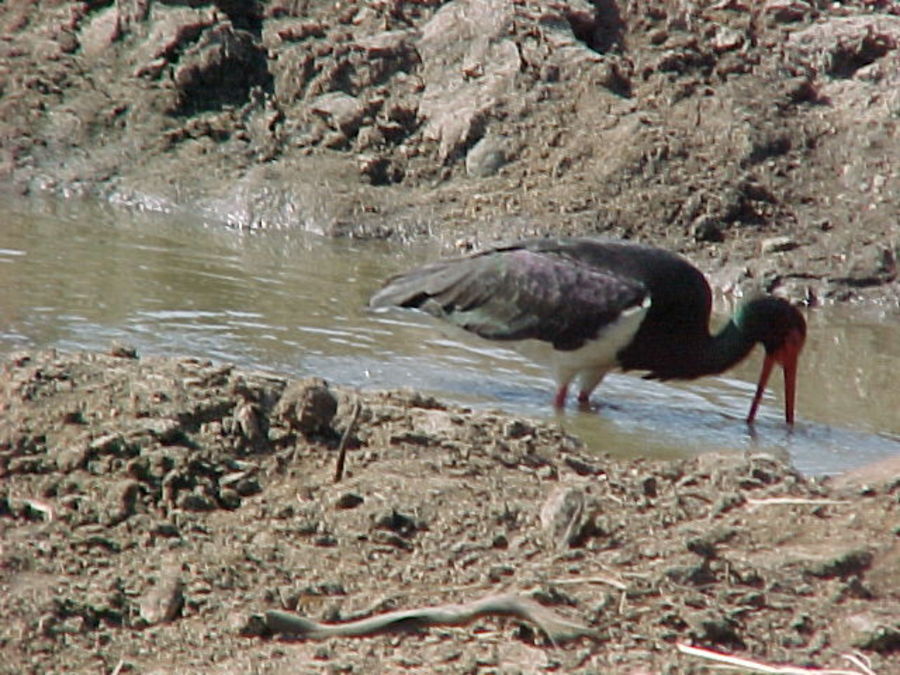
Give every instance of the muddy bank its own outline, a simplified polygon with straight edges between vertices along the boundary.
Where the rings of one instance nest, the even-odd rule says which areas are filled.
[[[900,188],[897,114],[900,109],[900,9],[890,0],[831,3],[771,1],[758,6],[724,2],[489,2],[482,0],[439,2],[75,2],[13,0],[0,7],[0,173],[7,187],[20,191],[96,195],[130,208],[194,211],[240,227],[306,227],[329,235],[367,237],[442,237],[448,246],[545,233],[593,233],[649,240],[690,253],[724,289],[752,283],[813,303],[863,298],[895,305]]]
[[[188,358],[142,358],[122,347],[111,354],[19,353],[4,363],[0,375],[0,611],[4,615],[2,672],[279,672],[407,670],[455,672],[514,667],[527,671],[700,672],[709,666],[677,651],[676,643],[692,644],[768,662],[855,669],[842,655],[859,652],[879,674],[900,670],[900,505],[896,469],[832,482],[806,479],[768,456],[709,456],[680,462],[620,461],[592,454],[554,425],[456,408],[414,394],[348,391],[315,379],[296,381]],[[261,616],[276,609],[328,623],[364,618],[392,610],[471,601],[499,593],[518,593],[591,630],[592,636],[552,645],[538,628],[515,620],[485,617],[470,624],[371,637],[284,642],[266,632]],[[347,454],[342,481],[333,481],[341,443]]]

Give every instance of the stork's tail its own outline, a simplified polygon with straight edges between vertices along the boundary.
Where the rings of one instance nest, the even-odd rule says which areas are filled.
[[[421,308],[430,299],[443,294],[460,284],[467,270],[451,264],[451,261],[439,261],[390,278],[382,289],[373,294],[368,303],[371,308],[399,307],[410,308]]]

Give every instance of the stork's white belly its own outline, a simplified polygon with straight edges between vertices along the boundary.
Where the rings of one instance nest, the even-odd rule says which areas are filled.
[[[649,295],[640,306],[624,311],[617,320],[609,325],[593,339],[588,341],[580,348],[569,351],[554,350],[552,361],[558,385],[568,384],[578,375],[582,390],[589,392],[599,383],[607,372],[617,366],[617,354],[632,341],[649,309],[651,302]]]

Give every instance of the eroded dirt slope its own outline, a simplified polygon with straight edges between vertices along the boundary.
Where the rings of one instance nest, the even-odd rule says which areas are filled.
[[[191,210],[244,227],[306,227],[337,236],[436,236],[473,243],[540,233],[595,233],[644,239],[689,252],[726,288],[748,281],[811,301],[863,297],[897,302],[896,268],[900,195],[898,113],[900,106],[900,8],[890,0],[827,2],[771,0],[763,3],[665,0],[575,2],[466,0],[414,2],[75,2],[13,0],[0,6],[0,173],[18,190],[99,194],[117,203],[143,208]]]

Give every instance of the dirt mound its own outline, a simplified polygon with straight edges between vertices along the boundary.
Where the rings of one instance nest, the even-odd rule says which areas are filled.
[[[498,414],[471,412],[406,392],[362,393],[332,387],[318,378],[296,381],[191,359],[141,358],[122,348],[116,354],[18,354],[4,364],[0,381],[0,605],[5,672],[244,672],[418,670],[456,672],[492,668],[608,672],[698,672],[702,662],[675,649],[680,642],[770,662],[847,667],[842,655],[858,651],[883,674],[900,669],[900,560],[897,480],[837,487],[804,478],[769,457],[711,456],[680,462],[621,461],[591,454],[557,427]],[[327,623],[508,593],[530,598],[594,635],[553,645],[532,623],[483,616],[466,625],[368,637],[284,642],[270,635],[263,613],[279,609]],[[343,478],[333,481],[340,446],[348,453]]]

